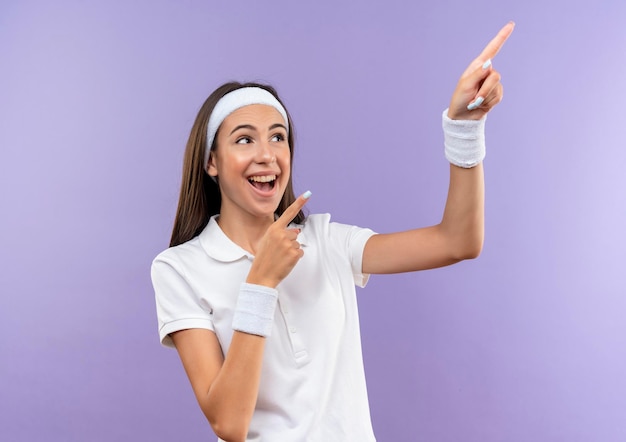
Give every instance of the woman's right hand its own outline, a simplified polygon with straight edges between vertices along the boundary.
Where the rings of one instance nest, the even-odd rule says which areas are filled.
[[[247,278],[245,282],[275,288],[292,270],[304,253],[297,240],[300,229],[287,228],[289,224],[296,216],[309,199],[311,193],[307,192],[296,199],[268,229],[258,245],[253,263]]]

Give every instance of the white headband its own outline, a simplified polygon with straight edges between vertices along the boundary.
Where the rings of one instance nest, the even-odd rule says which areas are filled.
[[[226,117],[236,110],[243,107],[254,104],[261,104],[274,107],[283,117],[286,125],[288,126],[288,119],[286,111],[279,101],[267,90],[257,87],[247,87],[238,89],[227,94],[220,99],[212,112],[208,123],[207,136],[207,143],[205,152],[204,163],[205,169],[208,162],[211,147],[218,129]]]

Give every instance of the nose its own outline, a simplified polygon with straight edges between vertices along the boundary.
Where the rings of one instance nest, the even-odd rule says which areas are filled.
[[[260,141],[257,145],[257,153],[256,158],[258,163],[265,163],[269,164],[274,162],[276,159],[275,155],[270,145],[267,141]]]

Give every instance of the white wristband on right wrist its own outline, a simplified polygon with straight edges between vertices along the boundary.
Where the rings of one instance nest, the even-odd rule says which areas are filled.
[[[444,136],[445,156],[449,162],[459,167],[466,168],[470,168],[474,167],[484,160],[486,152],[485,139],[485,126],[486,116],[479,120],[453,120],[448,117],[448,109],[445,109],[442,116],[442,124],[444,132]]]
[[[234,330],[265,337],[270,336],[274,321],[274,313],[277,303],[278,291],[273,288],[244,282],[241,285],[237,302],[233,318],[232,326]]]

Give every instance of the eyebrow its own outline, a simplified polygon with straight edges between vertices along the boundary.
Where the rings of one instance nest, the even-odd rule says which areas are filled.
[[[257,130],[255,129],[257,128],[252,125],[246,124],[242,124],[244,125],[239,125],[234,128],[231,132],[230,135],[241,129]],[[275,123],[269,127],[269,131],[278,128],[283,128],[287,133],[287,129],[286,126],[280,123]]]

